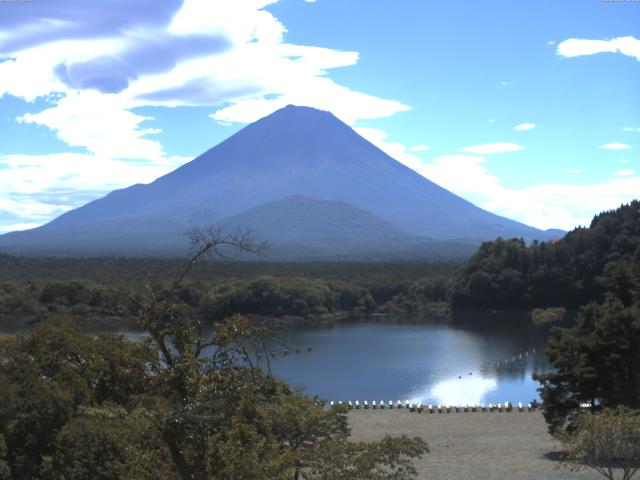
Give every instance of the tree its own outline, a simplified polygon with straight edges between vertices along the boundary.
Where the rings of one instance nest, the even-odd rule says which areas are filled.
[[[10,480],[10,474],[11,474],[9,466],[6,460],[7,453],[7,449],[6,442],[3,435],[0,433],[0,480]]]
[[[128,296],[137,307],[140,325],[150,334],[136,344],[116,335],[85,335],[63,320],[34,328],[31,332],[0,341],[0,476],[9,465],[12,480],[160,479],[165,480],[235,480],[289,480],[341,478],[408,479],[416,475],[411,461],[428,451],[423,439],[396,438],[372,443],[350,444],[346,407],[325,408],[320,401],[297,393],[270,373],[269,360],[263,346],[269,339],[265,330],[250,323],[247,318],[236,314],[221,321],[209,321],[192,303],[182,283],[198,260],[212,254],[219,258],[241,252],[261,251],[246,236],[226,237],[213,230],[193,231],[193,255],[171,284],[147,284],[145,297]]]
[[[551,433],[559,433],[566,429],[571,430],[575,429],[581,403],[591,404],[592,412],[601,407],[626,406],[632,408],[640,408],[640,313],[637,308],[625,307],[618,299],[611,297],[602,305],[591,303],[582,309],[575,327],[568,329],[555,329],[545,353],[556,371],[533,377],[543,384],[539,390],[544,403],[544,415]]]
[[[77,413],[63,428],[56,437],[51,456],[45,456],[41,476],[48,479],[65,480],[74,479],[111,480],[170,480],[176,477],[175,470],[170,462],[165,462],[168,452],[159,431],[153,410],[139,406],[130,411],[120,406],[111,404],[98,407],[83,407]]]
[[[564,442],[569,454],[569,460],[579,465],[583,465],[593,469],[609,480],[614,480],[616,471],[621,471],[621,480],[631,480],[640,467],[640,413],[621,408],[616,410],[607,409],[599,414],[585,414],[580,417],[574,434],[566,437]]]
[[[294,393],[287,384],[273,377],[269,370],[269,357],[263,346],[268,340],[265,329],[253,325],[244,317],[237,315],[223,321],[213,322],[208,334],[203,320],[179,295],[181,284],[197,261],[211,254],[218,257],[224,255],[220,247],[258,254],[263,246],[256,246],[245,236],[234,238],[223,237],[215,230],[196,230],[192,236],[193,253],[186,267],[168,289],[149,286],[147,298],[137,302],[140,310],[140,325],[149,333],[165,367],[159,373],[160,388],[167,403],[162,412],[161,430],[177,472],[182,480],[229,479],[300,479],[331,472],[347,472],[353,470],[350,463],[340,463],[344,458],[335,455],[336,447],[349,445],[345,407],[326,410],[318,401]],[[402,438],[349,447],[362,458],[369,451],[370,469],[380,479],[411,478],[410,459],[420,456],[428,450],[423,439]],[[370,452],[379,452],[384,445],[392,447],[374,460]]]
[[[54,455],[54,446],[61,431],[80,414],[83,408],[109,403],[129,404],[134,396],[149,394],[154,390],[154,372],[158,369],[157,358],[149,348],[147,340],[136,344],[126,341],[123,336],[103,335],[95,337],[83,334],[71,325],[68,320],[62,319],[55,322],[35,327],[30,333],[0,342],[0,436],[6,440],[6,455],[0,454],[12,468],[12,479],[43,478],[43,459]]]
[[[410,439],[405,436],[397,438],[386,436],[381,442],[367,443],[362,442],[356,443],[349,442],[344,438],[322,444],[309,472],[305,472],[305,478],[311,480],[409,480],[415,478],[417,473],[413,463],[413,458],[420,457],[429,450],[425,443]]]

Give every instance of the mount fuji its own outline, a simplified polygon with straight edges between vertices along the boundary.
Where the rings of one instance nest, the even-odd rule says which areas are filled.
[[[215,225],[226,230],[250,228],[256,237],[270,242],[274,257],[331,257],[384,254],[435,255],[441,250],[444,256],[465,256],[482,241],[503,237],[521,237],[527,240],[547,240],[558,236],[559,231],[543,231],[486,211],[441,187],[397,161],[359,135],[354,130],[330,113],[307,107],[288,106],[248,126],[190,162],[148,184],[138,184],[116,191],[62,215],[41,227],[0,236],[0,250],[10,253],[56,255],[160,255],[184,253],[188,243],[184,232],[194,225]]]

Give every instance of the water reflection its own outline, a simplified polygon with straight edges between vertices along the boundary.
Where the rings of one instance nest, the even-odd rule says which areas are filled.
[[[431,387],[429,391],[412,397],[411,401],[418,403],[429,403],[445,405],[473,405],[482,403],[489,393],[498,389],[498,382],[497,378],[469,378],[444,380]]]
[[[532,372],[546,372],[548,366],[542,355],[547,336],[531,328],[511,324],[503,327],[488,324],[469,327],[438,322],[426,322],[418,318],[412,324],[405,320],[385,323],[358,321],[337,324],[330,327],[295,329],[286,332],[281,339],[292,346],[312,346],[312,352],[280,358],[271,365],[275,373],[296,385],[306,386],[307,392],[331,400],[408,400],[437,404],[461,404],[529,401],[537,396],[538,383],[531,379]],[[520,359],[518,355],[535,350],[539,354]],[[491,364],[491,368],[481,371],[481,366]]]
[[[371,320],[355,319],[327,326],[289,329],[277,333],[278,339],[291,347],[289,355],[270,360],[274,373],[311,394],[330,400],[407,400],[425,403],[461,405],[467,404],[529,401],[537,396],[538,383],[531,380],[532,373],[543,373],[550,368],[542,355],[547,336],[546,331],[524,326],[520,318],[505,318],[500,323],[482,319],[468,323],[451,323],[432,321],[417,316],[412,318],[402,317]],[[139,340],[141,333],[120,331],[132,340]],[[282,345],[274,344],[273,349],[267,347],[267,351],[282,350]],[[524,352],[531,352],[535,349],[537,355],[518,357]]]

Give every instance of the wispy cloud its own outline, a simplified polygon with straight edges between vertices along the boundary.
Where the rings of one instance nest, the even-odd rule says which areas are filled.
[[[486,159],[480,156],[462,155],[452,155],[435,158],[431,163],[422,163],[418,171],[431,180],[463,197],[473,197],[478,205],[491,211],[523,222],[539,228],[556,228],[571,229],[579,225],[588,225],[596,212],[612,209],[637,197],[640,187],[640,176],[617,176],[600,183],[582,184],[545,183],[523,188],[510,188],[504,185],[498,177],[489,170]]]
[[[108,193],[112,190],[129,186],[133,179],[142,183],[147,183],[185,163],[189,159],[182,157],[173,157],[145,163],[123,161],[89,154],[66,153],[45,155],[10,155],[0,156],[0,189],[3,193],[0,199],[0,233],[13,230],[16,225],[26,225],[35,226],[50,220],[54,217]]]
[[[536,128],[536,124],[529,122],[526,123],[519,124],[514,127],[515,132],[516,131],[525,131],[530,130]]]
[[[627,144],[614,142],[615,143],[611,143],[605,144],[600,146],[601,149],[608,150],[614,150],[616,151],[629,149],[632,147],[631,146]]]
[[[496,143],[491,143],[472,146],[462,148],[458,151],[476,154],[480,155],[497,154],[519,151],[524,149],[524,147],[520,145],[514,143],[506,142],[494,142]]]
[[[630,177],[634,175],[634,170],[632,169],[627,168],[625,169],[620,169],[614,172],[615,177],[616,176],[623,177]]]
[[[415,151],[418,152],[430,150],[430,147],[426,145],[417,145],[410,148],[411,151]]]
[[[603,39],[601,40],[572,38],[559,43],[556,51],[559,56],[568,57],[573,57],[598,54],[601,53],[618,53],[635,58],[640,61],[640,40],[630,36],[609,39]]]

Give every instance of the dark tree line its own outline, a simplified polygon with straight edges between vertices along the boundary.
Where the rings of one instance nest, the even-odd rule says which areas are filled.
[[[396,263],[368,264],[273,264],[243,263],[238,265],[222,262],[194,265],[189,277],[180,287],[181,299],[205,315],[223,317],[233,313],[277,317],[282,315],[310,317],[336,313],[370,311],[391,303],[404,309],[416,309],[425,301],[444,301],[449,277],[455,266],[449,264],[424,264]],[[144,286],[149,279],[169,286],[180,265],[174,260],[159,259],[156,269],[149,259],[132,259],[130,266],[122,259],[27,259],[0,256],[0,324],[32,324],[62,315],[72,315],[80,325],[91,328],[135,326],[136,318],[131,306],[123,302],[117,292],[126,291],[139,296],[144,294]]]
[[[498,240],[485,243],[454,275],[449,292],[449,298],[454,309],[471,308],[496,309],[504,308],[565,307],[575,308],[592,301],[601,302],[609,292],[629,306],[640,293],[640,201],[634,201],[613,211],[602,213],[594,218],[589,228],[578,228],[556,242],[535,242],[527,247],[522,239]]]

